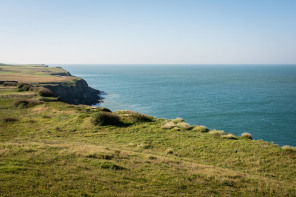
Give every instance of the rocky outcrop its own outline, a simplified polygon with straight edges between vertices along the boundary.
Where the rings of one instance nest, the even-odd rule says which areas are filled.
[[[64,102],[71,104],[82,104],[91,105],[99,103],[102,99],[100,96],[100,91],[92,88],[88,86],[87,82],[83,79],[77,78],[77,80],[73,81],[70,83],[42,84],[42,86],[49,89],[50,90]]]

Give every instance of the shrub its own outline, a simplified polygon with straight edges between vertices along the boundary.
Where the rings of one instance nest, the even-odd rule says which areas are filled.
[[[194,126],[194,129],[193,127],[192,131],[203,132],[207,132],[210,130],[208,128],[202,125],[200,126]]]
[[[40,96],[45,97],[54,97],[55,96],[53,92],[48,89],[43,87],[39,87],[37,91]]]
[[[6,122],[14,122],[19,121],[19,119],[12,117],[6,117],[8,118],[3,118],[3,121]]]
[[[14,102],[14,105],[15,107],[24,108],[32,107],[39,104],[44,103],[40,101],[31,100],[27,100],[23,99],[22,100],[18,100]]]
[[[127,115],[127,120],[130,122],[134,123],[145,122],[151,122],[153,121],[153,117],[152,117],[148,115],[144,115],[140,113],[135,112],[131,113],[128,117]]]
[[[111,112],[107,112],[101,111],[102,112],[95,113],[92,119],[92,123],[95,125],[99,125],[103,126],[108,125],[119,125],[121,124],[120,117],[118,115]]]
[[[27,107],[28,103],[29,105],[29,100],[18,100],[14,102],[14,106],[17,107],[23,108]]]
[[[145,122],[150,122],[154,121],[154,118],[152,116],[146,115],[136,112],[125,110],[121,110],[123,111],[116,111],[115,113],[120,115],[122,122],[130,123],[131,124]]]
[[[252,137],[250,133],[246,132],[244,133],[243,134],[242,132],[241,137],[247,139],[251,139],[252,141]]]
[[[25,83],[18,83],[17,87],[18,89],[18,91],[29,91],[32,86],[32,85]]]
[[[17,86],[17,82],[5,82],[4,81],[3,86]]]
[[[38,87],[37,87],[31,86],[33,87],[30,87],[29,91],[33,91],[37,92],[38,91]]]
[[[106,108],[101,108],[101,111],[108,112],[112,112],[110,109]]]

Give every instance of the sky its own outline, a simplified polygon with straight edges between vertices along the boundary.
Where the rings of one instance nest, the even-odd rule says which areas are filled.
[[[290,0],[0,0],[0,63],[73,64],[296,64],[296,0]]]

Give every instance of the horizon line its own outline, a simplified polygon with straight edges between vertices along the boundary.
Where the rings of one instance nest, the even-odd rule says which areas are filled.
[[[56,65],[60,64],[69,65],[84,65],[82,64],[91,65],[296,65],[296,63],[6,63],[0,62],[0,64],[15,65]]]

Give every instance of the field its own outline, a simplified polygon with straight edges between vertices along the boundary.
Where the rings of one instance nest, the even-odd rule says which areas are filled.
[[[16,81],[26,83],[38,83],[55,82],[59,82],[70,81],[76,79],[76,77],[71,76],[70,77],[68,72],[64,70],[60,67],[48,67],[45,65],[12,65],[0,64],[0,81]]]
[[[296,196],[296,152],[294,147],[283,147],[259,140],[255,141],[247,138],[228,135],[220,131],[209,131],[204,127],[189,125],[181,119],[169,120],[159,119],[129,111],[110,112],[106,109],[82,105],[71,105],[60,102],[46,102],[40,101],[40,96],[30,91],[19,92],[17,87],[5,87],[1,85],[0,91],[0,196],[214,196],[218,195],[229,196]],[[94,123],[96,115],[104,113],[112,117],[119,118],[119,122],[105,121],[103,125]],[[20,105],[22,100],[28,100],[28,105]]]

